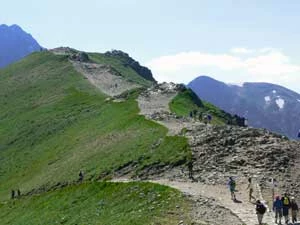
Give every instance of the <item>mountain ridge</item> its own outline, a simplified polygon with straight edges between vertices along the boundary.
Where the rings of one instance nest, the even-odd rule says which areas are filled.
[[[232,202],[224,186],[229,176],[236,176],[238,187],[245,187],[248,177],[253,176],[258,189],[255,193],[263,192],[264,198],[272,196],[265,180],[274,175],[279,182],[278,192],[295,189],[294,196],[299,197],[299,143],[291,141],[284,137],[265,130],[236,125],[238,118],[223,111],[217,107],[198,98],[193,91],[180,84],[168,83],[157,84],[145,79],[132,68],[123,64],[122,60],[99,53],[87,53],[68,48],[54,51],[46,51],[34,53],[0,71],[0,104],[4,106],[0,108],[0,217],[4,224],[53,224],[53,222],[64,224],[96,223],[111,224],[149,224],[153,223],[170,225],[177,224],[229,224],[238,225],[242,223],[252,225],[255,219],[250,219],[252,204],[243,205]],[[10,191],[19,187],[23,194],[16,199],[8,200]],[[247,199],[246,193],[236,193],[245,203]],[[81,169],[84,173],[83,183],[78,178],[78,173]],[[213,116],[211,120],[206,119],[208,114]],[[270,213],[268,223],[273,220]],[[193,179],[188,175],[193,172]],[[220,197],[227,198],[220,202]],[[217,209],[219,216],[214,216]]]
[[[237,114],[248,119],[249,125],[260,128],[266,128],[272,131],[286,135],[292,138],[296,138],[300,125],[297,119],[300,109],[300,94],[279,85],[263,82],[245,82],[242,86],[238,85],[227,84],[208,77],[209,76],[200,76],[190,82],[187,86],[191,88],[199,97],[216,105],[224,110],[233,114]]]
[[[0,26],[0,68],[2,68],[21,59],[26,56],[32,53],[32,52],[39,51],[43,49],[38,43],[32,36],[31,34],[27,33],[19,26],[15,24],[10,26],[3,24],[1,25]]]

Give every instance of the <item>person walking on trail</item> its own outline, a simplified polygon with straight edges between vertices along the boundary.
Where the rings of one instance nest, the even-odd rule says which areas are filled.
[[[21,192],[19,188],[17,191],[17,194],[18,198],[21,197]]]
[[[15,197],[15,190],[11,190],[11,199],[14,199]]]
[[[209,113],[207,116],[208,123],[211,123],[212,117]]]
[[[256,199],[253,195],[253,191],[254,191],[252,182],[252,178],[250,177],[248,178],[248,182],[247,191],[249,188],[249,202],[251,202],[251,199],[257,200]]]
[[[193,161],[191,160],[189,160],[187,164],[189,175],[189,179],[193,179],[192,180],[194,179],[193,174]]]
[[[229,179],[228,185],[231,195],[231,199],[235,201],[236,199],[235,192],[236,184],[235,180],[231,177]]]
[[[279,225],[280,223],[281,225],[282,213],[283,204],[279,196],[276,196],[275,201],[273,203],[273,210],[275,213],[275,223],[277,223],[278,221],[279,218]]]
[[[266,208],[264,204],[259,201],[261,200],[257,200],[256,203],[256,212],[258,220],[259,225],[263,225],[262,224],[263,217],[266,211]]]
[[[298,206],[296,202],[294,197],[291,198],[290,206],[292,213],[292,223],[298,222],[297,221],[297,213],[299,209],[298,210]]]
[[[81,170],[80,169],[79,176],[79,180],[77,181],[82,182],[84,178],[84,176],[83,171]]]
[[[289,222],[289,212],[290,204],[290,200],[287,194],[288,193],[285,193],[281,200],[283,204],[283,216],[285,219],[285,223],[288,224]]]

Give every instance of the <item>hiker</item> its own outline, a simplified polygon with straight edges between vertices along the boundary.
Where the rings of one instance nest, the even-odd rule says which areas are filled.
[[[21,192],[19,188],[17,191],[17,194],[18,198],[21,196]]]
[[[236,185],[236,183],[232,177],[229,177],[229,181],[228,184],[231,195],[231,199],[235,201],[236,201],[235,191]]]
[[[11,199],[14,199],[15,197],[15,190],[11,190]]]
[[[82,170],[80,170],[79,175],[79,182],[82,182],[84,178],[84,174],[83,174]]]
[[[289,196],[288,198],[287,193],[285,193],[281,200],[283,204],[283,215],[285,219],[285,223],[288,224],[289,220],[289,215],[290,201]]]
[[[294,197],[291,197],[290,207],[292,212],[292,223],[298,222],[297,221],[297,213],[299,209],[298,210],[298,206],[296,202]]]
[[[299,129],[297,137],[300,138],[300,129]]]
[[[256,203],[256,212],[258,220],[259,225],[262,225],[263,216],[266,211],[266,208],[263,203],[260,202],[260,200],[257,200]]]
[[[196,118],[198,112],[195,108],[193,111],[193,117]]]
[[[193,179],[191,180],[195,179],[193,177],[193,164],[192,160],[189,160],[188,165],[187,163],[189,174],[189,179]]]
[[[276,196],[275,201],[273,203],[273,210],[275,213],[275,223],[277,223],[279,217],[279,224],[281,224],[282,212],[283,204],[279,196]]]
[[[248,184],[247,191],[249,188],[249,202],[251,202],[251,199],[257,200],[256,199],[253,195],[253,193],[254,189],[253,191],[252,179],[250,176],[248,179]]]
[[[209,113],[207,116],[208,123],[210,123],[212,119],[212,117]]]
[[[208,121],[207,115],[205,113],[203,116],[203,120],[206,125]]]
[[[203,115],[200,111],[198,115],[198,120],[201,121],[202,121],[203,117]]]
[[[247,127],[248,127],[248,119],[245,118],[244,121],[244,126]]]

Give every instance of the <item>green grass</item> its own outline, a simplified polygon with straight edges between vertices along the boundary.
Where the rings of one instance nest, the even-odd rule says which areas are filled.
[[[128,80],[139,84],[143,86],[150,86],[153,82],[150,81],[143,78],[139,75],[131,68],[123,65],[123,63],[122,58],[120,58],[109,56],[104,55],[106,54],[96,53],[89,53],[89,56],[91,60],[95,62],[100,64],[104,64],[112,66],[117,71],[124,77]]]
[[[79,185],[67,187],[62,189],[45,193],[41,195],[24,197],[15,200],[0,204],[0,211],[1,225],[46,225],[59,224],[72,225],[76,224],[81,225],[98,225],[133,225],[162,224],[166,225],[173,224],[178,224],[180,220],[184,220],[185,224],[190,224],[189,212],[191,207],[189,202],[176,190],[160,185],[148,183],[86,183]]]
[[[189,116],[190,112],[194,110],[199,110],[203,105],[202,101],[189,89],[185,89],[175,96],[169,104],[170,110],[178,115],[183,116]]]
[[[229,121],[233,121],[235,119],[230,114],[225,112],[217,107],[205,101],[199,99],[195,93],[190,89],[185,89],[176,95],[169,104],[170,110],[180,116],[189,116],[191,111],[192,111],[196,110],[199,116],[199,114],[203,115],[208,114],[212,115],[212,124],[219,125],[226,124],[228,120]]]
[[[116,170],[124,165],[131,163],[136,166],[131,169],[138,174],[143,168],[155,165],[175,164],[184,161],[190,153],[187,141],[184,137],[168,137],[166,128],[148,120],[138,114],[139,111],[134,92],[125,102],[117,103],[111,101],[105,102],[106,96],[94,87],[80,74],[75,71],[66,56],[57,56],[47,52],[35,53],[21,61],[0,71],[0,141],[0,201],[9,198],[10,190],[20,188],[23,193],[42,186],[50,186],[59,182],[77,180],[79,170],[84,169],[87,178],[95,179],[102,174],[113,175]],[[159,146],[154,144],[160,142]]]

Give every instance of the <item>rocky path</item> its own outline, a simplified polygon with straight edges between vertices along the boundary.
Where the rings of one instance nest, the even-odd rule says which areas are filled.
[[[82,62],[76,61],[72,61],[72,63],[75,69],[86,77],[92,84],[98,88],[104,93],[110,96],[116,96],[126,91],[140,87],[139,85],[133,82],[128,81],[118,74],[118,72],[116,71],[111,67],[110,66],[93,63]]]
[[[172,100],[178,93],[181,87],[182,86],[172,83],[162,83],[148,89],[142,93],[137,99],[140,110],[140,114],[145,116],[145,117],[154,121],[168,128],[168,135],[179,135],[183,128],[190,128],[195,125],[195,121],[189,118],[180,118],[171,112],[169,108],[169,104]]]
[[[156,87],[152,87],[150,88],[146,91],[141,94],[138,98],[138,103],[140,110],[140,114],[144,115],[149,118],[152,115],[157,113],[166,112],[170,113],[169,107],[169,103],[177,94],[176,85],[174,84],[164,83]]]
[[[158,180],[153,182],[165,185],[170,186],[179,190],[185,193],[190,194],[194,196],[201,195],[199,196],[204,196],[215,199],[219,205],[227,209],[231,210],[234,214],[240,218],[242,222],[248,225],[253,225],[258,224],[257,219],[255,212],[255,206],[249,202],[248,197],[248,192],[246,189],[246,185],[240,185],[239,187],[240,191],[236,193],[238,202],[235,202],[231,200],[229,192],[226,186],[214,185],[208,185],[197,183],[184,182],[180,182],[164,180]],[[273,213],[267,212],[264,216],[263,222],[269,225],[274,225]],[[256,194],[259,198],[259,188],[256,188]]]
[[[172,187],[179,190],[188,196],[191,196],[198,204],[193,213],[195,222],[200,223],[219,224],[223,221],[223,224],[239,225],[243,224],[250,225],[254,225],[258,224],[255,209],[255,205],[248,200],[248,190],[246,190],[247,185],[243,183],[238,185],[239,190],[236,194],[237,202],[232,201],[228,189],[225,185],[210,185],[194,182],[190,182],[172,181],[164,179],[150,181],[152,182]],[[269,225],[275,225],[273,213],[268,211],[264,214],[263,223]],[[258,186],[256,186],[255,194],[258,199],[261,199],[261,193]],[[124,179],[117,179],[113,182],[127,182],[130,180]],[[209,206],[209,208],[204,208],[205,204]],[[223,218],[219,218],[221,214]],[[202,213],[204,209],[205,213]]]
[[[91,62],[87,54],[67,47],[60,47],[62,48],[57,48],[50,50],[53,54],[60,55],[68,55],[69,59],[73,66],[75,70],[82,74],[85,78],[89,80],[89,82],[99,89],[104,93],[112,97],[117,96],[129,90],[141,87],[141,86],[124,78],[121,74],[112,67],[108,65],[104,65],[96,63]]]

